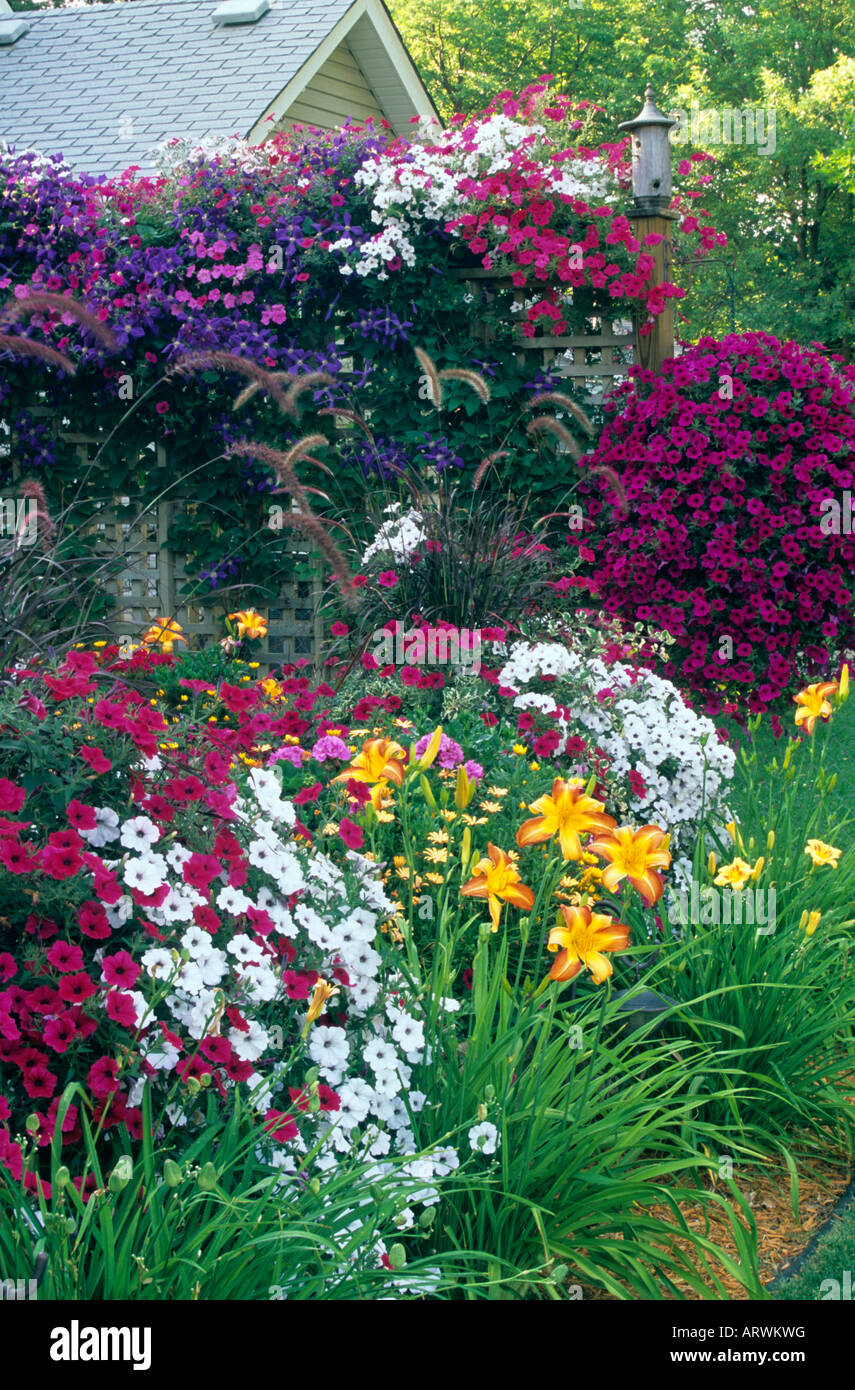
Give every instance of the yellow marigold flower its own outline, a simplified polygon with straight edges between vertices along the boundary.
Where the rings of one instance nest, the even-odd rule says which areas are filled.
[[[166,653],[171,653],[175,644],[180,641],[186,644],[187,640],[183,635],[183,628],[173,618],[160,618],[142,634],[140,641],[143,646],[158,646]]]
[[[832,707],[828,698],[838,690],[838,682],[817,682],[807,686],[793,697],[798,707],[795,714],[795,722],[797,726],[803,726],[808,734],[812,733],[818,717],[826,720],[831,716]]]
[[[603,813],[605,804],[589,797],[579,788],[556,778],[553,783],[552,793],[543,795],[528,807],[537,813],[536,817],[523,823],[516,833],[517,844],[521,847],[543,842],[557,836],[564,859],[579,859],[583,853],[580,835],[593,832],[611,830],[617,825],[613,818]]]
[[[630,827],[621,827],[608,834],[599,836],[588,845],[589,850],[608,861],[602,875],[602,883],[609,892],[614,892],[622,879],[626,877],[648,905],[652,906],[661,898],[664,891],[664,882],[657,869],[670,867],[671,856],[668,846],[669,837],[657,826],[648,823],[636,832]]]
[[[629,946],[629,928],[608,915],[595,913],[587,906],[562,906],[560,910],[563,921],[550,931],[547,948],[551,952],[559,952],[550,972],[550,979],[562,982],[571,980],[585,967],[590,971],[596,984],[602,984],[613,972],[613,967],[605,953],[623,950]]]
[[[236,621],[238,626],[238,635],[240,639],[261,639],[267,635],[268,621],[253,609],[237,611],[228,615],[230,620]]]
[[[282,698],[283,692],[281,684],[271,677],[268,677],[260,683],[260,689],[271,702],[275,702]]]
[[[493,932],[498,930],[502,906],[507,901],[520,908],[528,910],[533,906],[534,898],[532,890],[521,882],[519,873],[506,852],[488,843],[488,857],[480,859],[473,871],[473,877],[461,887],[461,894],[468,897],[480,897],[488,900]]]
[[[429,847],[424,850],[424,856],[426,860],[431,863],[443,863],[447,861],[448,856],[448,852],[447,848],[439,848]]]
[[[835,848],[817,839],[811,839],[806,842],[805,852],[809,855],[814,866],[827,866],[836,868],[842,853],[840,849]]]
[[[530,770],[534,771],[538,771],[540,768],[540,763],[534,760],[530,765]]]
[[[445,880],[443,875],[435,872],[427,872],[424,877],[426,881],[436,885],[442,885]]]

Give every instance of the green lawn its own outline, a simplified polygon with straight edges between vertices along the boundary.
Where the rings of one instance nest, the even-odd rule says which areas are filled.
[[[807,1301],[830,1300],[851,1301],[855,1294],[855,1202],[850,1198],[827,1232],[822,1235],[803,1263],[799,1263],[793,1277],[770,1290],[775,1299],[783,1301]]]

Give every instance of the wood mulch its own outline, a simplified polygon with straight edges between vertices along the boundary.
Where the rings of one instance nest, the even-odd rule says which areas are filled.
[[[757,1225],[758,1265],[761,1282],[766,1285],[788,1266],[827,1219],[837,1201],[849,1184],[851,1174],[847,1165],[811,1157],[799,1163],[799,1216],[793,1215],[789,1172],[784,1165],[737,1170],[733,1178],[750,1207]],[[704,1209],[701,1203],[682,1202],[680,1209],[690,1228],[702,1233],[735,1260],[737,1252],[731,1229],[726,1219],[710,1204]],[[748,1301],[749,1294],[728,1272],[710,1260],[729,1301]],[[585,1288],[583,1297],[600,1300],[610,1298],[604,1291]],[[654,1208],[650,1212],[668,1221],[671,1215],[666,1207]],[[726,1184],[710,1184],[725,1196],[730,1192]],[[684,1286],[687,1298],[698,1300],[697,1292]],[[678,1239],[675,1244],[689,1250],[691,1245]]]

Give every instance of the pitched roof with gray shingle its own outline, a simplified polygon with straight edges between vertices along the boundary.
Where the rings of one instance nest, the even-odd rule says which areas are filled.
[[[0,47],[0,139],[21,150],[33,147],[48,155],[61,153],[72,166],[91,173],[116,173],[132,164],[151,171],[150,146],[168,136],[209,137],[246,136],[268,106],[292,79],[353,4],[353,0],[272,0],[271,7],[255,24],[215,25],[212,16],[219,0],[132,0],[118,4],[19,12],[30,28],[16,43]]]

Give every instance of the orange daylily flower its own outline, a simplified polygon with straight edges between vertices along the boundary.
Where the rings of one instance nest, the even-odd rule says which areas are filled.
[[[550,931],[546,948],[551,952],[560,951],[550,971],[550,979],[562,982],[572,980],[584,966],[590,971],[596,984],[600,984],[613,973],[613,966],[604,953],[627,949],[629,942],[629,927],[604,914],[594,912],[587,906],[561,906],[560,910],[564,921]]]
[[[398,787],[402,784],[406,770],[405,763],[405,750],[394,741],[384,738],[376,738],[365,741],[362,749],[344,771],[334,778],[333,782],[346,781],[352,778],[357,781],[368,783],[391,782]]]
[[[461,894],[468,897],[482,897],[488,900],[493,932],[497,931],[503,902],[507,901],[520,908],[531,909],[535,900],[532,890],[521,882],[519,872],[507,853],[488,843],[488,857],[480,860],[473,870],[473,877],[461,887]]]
[[[664,883],[657,869],[669,867],[672,857],[667,847],[669,837],[656,825],[646,825],[636,832],[630,827],[618,827],[610,834],[598,837],[587,846],[588,850],[609,861],[602,875],[603,886],[610,892],[614,891],[625,876],[650,907],[660,899],[664,891]]]
[[[528,808],[538,813],[536,817],[523,823],[516,835],[517,844],[522,847],[542,842],[557,835],[564,859],[580,859],[583,852],[579,835],[591,832],[608,832],[616,826],[616,820],[604,813],[604,804],[586,795],[581,784],[556,778],[550,795],[545,793]]]
[[[142,635],[140,640],[142,645],[149,646],[155,645],[160,646],[165,653],[170,654],[176,642],[182,642],[186,644],[187,639],[183,635],[183,629],[173,618],[160,618]]]
[[[229,614],[229,619],[237,622],[238,628],[238,635],[240,639],[260,639],[266,636],[268,629],[268,621],[253,609],[239,611]]]
[[[795,714],[795,722],[797,726],[804,726],[808,735],[812,733],[818,718],[826,720],[832,715],[832,707],[828,698],[838,690],[838,681],[812,683],[796,694],[793,698],[798,707]]]

